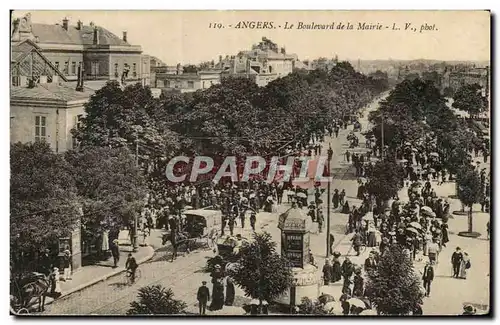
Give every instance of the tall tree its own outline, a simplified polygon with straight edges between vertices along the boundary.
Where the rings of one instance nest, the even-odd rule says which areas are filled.
[[[482,186],[480,177],[478,173],[471,164],[463,166],[457,176],[458,192],[458,197],[462,203],[464,205],[469,208],[468,215],[468,233],[473,233],[473,221],[472,208],[475,203],[479,203],[481,198],[484,193],[484,189]]]
[[[487,108],[487,98],[482,96],[482,87],[477,84],[468,84],[470,85],[465,85],[459,88],[454,95],[453,99],[454,99],[452,106],[458,109],[468,112],[472,116],[476,116]]]
[[[37,252],[56,244],[59,238],[68,236],[71,230],[77,226],[80,216],[79,205],[76,193],[75,183],[72,177],[71,168],[61,156],[52,152],[48,144],[44,142],[37,142],[25,144],[17,143],[11,145],[10,158],[11,167],[10,196],[10,228],[11,258],[15,259],[14,266],[27,265],[29,261],[24,261],[22,256],[28,256],[32,253]]]
[[[273,242],[269,233],[254,233],[253,237],[254,241],[247,247],[240,249],[241,257],[238,261],[238,267],[229,274],[241,288],[242,287],[247,296],[257,299],[271,301],[285,292],[292,285],[292,273],[288,261],[277,252],[275,242]]]
[[[96,236],[103,230],[118,229],[124,225],[128,225],[141,208],[146,194],[146,188],[144,178],[135,161],[134,157],[127,148],[86,147],[81,150],[66,152],[65,157],[73,169],[77,191],[83,202],[83,212],[82,225],[86,231],[86,236]]]
[[[396,196],[398,192],[402,187],[403,173],[402,167],[393,160],[385,159],[376,163],[370,171],[369,180],[366,186],[369,193],[375,196],[379,203],[386,201]]]
[[[409,254],[405,253],[402,246],[394,243],[381,257],[377,270],[368,273],[366,288],[366,294],[380,315],[408,315],[422,305],[422,301],[424,294],[421,288],[420,277],[415,273],[413,263]]]

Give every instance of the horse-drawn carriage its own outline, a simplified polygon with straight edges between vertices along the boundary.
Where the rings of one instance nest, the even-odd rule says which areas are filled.
[[[193,210],[187,210],[182,213],[182,217],[180,221],[180,226],[178,231],[167,231],[163,236],[163,244],[170,241],[174,250],[173,258],[176,258],[177,249],[184,244],[187,252],[190,252],[196,243],[201,240],[205,246],[210,246],[210,242],[212,241],[212,235],[221,227],[222,221],[222,214],[219,210],[201,209],[195,209]]]
[[[44,311],[46,297],[51,289],[51,279],[44,274],[37,272],[31,272],[23,274],[19,274],[11,278],[10,285],[10,307],[11,313],[15,314],[15,315],[28,314],[30,309],[33,305],[38,303],[38,311],[40,312]]]

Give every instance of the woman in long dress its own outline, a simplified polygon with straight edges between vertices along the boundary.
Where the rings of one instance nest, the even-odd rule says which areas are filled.
[[[225,305],[228,306],[232,306],[234,302],[235,296],[235,288],[231,278],[227,277],[226,284],[226,292]]]
[[[459,276],[460,278],[465,279],[467,278],[467,274],[468,270],[470,267],[470,259],[467,253],[465,252],[463,252],[463,257],[462,261],[460,265],[460,269]]]
[[[368,225],[367,234],[367,247],[375,247],[377,246],[376,235],[376,230],[372,222],[371,221]]]
[[[334,283],[341,280],[342,278],[342,273],[341,264],[339,259],[340,257],[340,253],[336,252],[333,255],[332,265],[331,278],[331,282]]]

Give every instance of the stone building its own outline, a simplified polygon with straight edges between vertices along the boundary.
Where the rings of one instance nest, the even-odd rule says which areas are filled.
[[[156,87],[161,89],[164,91],[174,91],[182,93],[192,92],[209,88],[213,85],[219,84],[221,80],[221,72],[213,70],[201,71],[194,73],[182,73],[182,67],[178,74],[166,73],[162,74],[156,73]]]
[[[121,38],[102,27],[95,25],[92,21],[88,26],[79,21],[73,26],[67,18],[62,19],[62,23],[50,24],[31,23],[31,15],[28,14],[21,18],[13,20],[11,35],[11,43],[14,45],[28,39],[35,43],[43,52],[45,57],[70,81],[77,81],[77,75],[78,67],[83,67],[83,75],[85,80],[123,80],[127,83],[132,82],[140,82],[144,85],[150,85],[150,58],[143,56],[141,46],[128,43],[128,36],[125,30]]]
[[[67,78],[48,58],[43,55],[39,46],[29,39],[16,44],[11,47],[11,76],[10,99],[10,137],[11,143],[21,142],[25,143],[39,141],[47,141],[51,148],[57,153],[72,149],[77,145],[69,131],[77,126],[84,113],[84,105],[95,91],[84,86],[82,73],[80,68],[80,79],[77,72],[77,83],[67,83]]]
[[[222,77],[241,77],[253,79],[259,86],[265,86],[270,82],[278,78],[283,77],[293,72],[298,58],[296,54],[291,54],[287,53],[284,47],[278,48],[277,44],[268,39],[263,37],[261,42],[252,46],[252,50],[240,51],[237,55],[231,56],[226,56],[224,60],[220,55],[219,62],[215,65],[215,69],[222,70]]]

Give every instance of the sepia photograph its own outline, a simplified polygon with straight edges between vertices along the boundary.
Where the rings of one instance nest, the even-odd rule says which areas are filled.
[[[486,10],[364,10],[253,10],[10,10],[10,315],[17,317],[72,316],[182,316],[189,317],[262,316],[275,317],[492,316],[492,294],[490,227],[491,181],[491,12]]]

